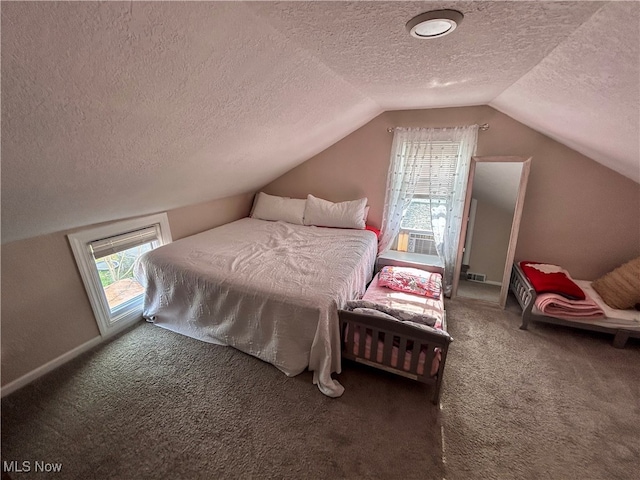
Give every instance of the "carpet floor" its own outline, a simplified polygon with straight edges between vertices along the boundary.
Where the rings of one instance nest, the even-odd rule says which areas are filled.
[[[309,371],[291,379],[268,364],[233,349],[196,341],[148,324],[141,324],[2,399],[2,468],[12,479],[49,478],[72,479],[334,479],[636,479],[640,463],[640,342],[631,340],[624,351],[611,347],[612,336],[536,324],[526,332],[519,330],[518,307],[511,298],[505,310],[462,300],[447,302],[447,318],[454,341],[449,350],[440,409],[430,404],[430,387],[363,366],[347,362],[338,378],[346,390],[340,399],[326,398],[312,383]],[[61,464],[60,473],[35,472],[36,465]],[[31,471],[17,472],[15,467],[27,465]]]
[[[476,282],[464,279],[460,279],[457,292],[457,295],[464,298],[481,300],[493,303],[499,303],[501,290],[501,286],[484,283]]]

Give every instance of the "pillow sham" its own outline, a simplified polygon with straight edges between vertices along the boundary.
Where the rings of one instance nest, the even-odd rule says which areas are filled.
[[[601,297],[607,305],[615,309],[627,309],[634,308],[636,304],[640,303],[640,257],[639,257],[622,265],[593,282],[592,286]]]
[[[365,229],[371,231],[375,234],[376,234],[377,238],[380,239],[381,231],[373,226],[367,225],[366,224]]]
[[[327,227],[361,229],[365,229],[365,210],[367,202],[367,197],[356,200],[336,203],[321,199],[309,194],[307,197],[304,213],[304,225],[311,225]]]
[[[378,285],[387,287],[393,290],[420,295],[435,299],[439,299],[442,292],[442,276],[438,273],[424,271],[416,268],[391,266],[384,266],[380,272],[379,276]]]
[[[289,223],[303,225],[306,200],[302,199],[295,199],[270,195],[260,191],[256,197],[253,209],[250,216],[254,218],[271,221],[283,221]]]

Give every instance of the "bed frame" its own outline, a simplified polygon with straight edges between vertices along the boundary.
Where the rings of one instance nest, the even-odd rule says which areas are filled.
[[[532,311],[536,298],[536,292],[518,264],[514,263],[512,269],[510,283],[510,289],[514,294],[522,309],[522,323],[519,329],[527,330],[531,320],[597,332],[612,334],[614,335],[613,344],[614,348],[624,348],[629,337],[640,338],[640,331],[630,330],[614,327],[606,327],[582,322],[578,322],[541,315],[533,314]]]
[[[439,403],[441,387],[449,344],[452,340],[451,336],[435,334],[424,329],[398,321],[342,310],[339,313],[342,347],[342,358],[350,360],[380,369],[433,386],[432,402],[437,405]],[[404,365],[408,342],[414,342],[411,350],[411,362],[409,371],[391,366],[392,352],[395,337],[399,342],[397,365]],[[432,377],[430,373],[436,347],[441,350],[441,359],[436,374]],[[427,355],[422,374],[418,374],[419,353],[424,346]],[[365,358],[365,352],[367,335],[361,334],[367,330],[371,331],[371,358]],[[374,339],[379,339],[378,343],[384,341],[382,363],[375,361],[378,344],[374,344]],[[354,335],[357,328],[360,332],[358,345],[354,344]],[[446,332],[446,314],[441,328]],[[345,333],[349,325],[347,336]]]

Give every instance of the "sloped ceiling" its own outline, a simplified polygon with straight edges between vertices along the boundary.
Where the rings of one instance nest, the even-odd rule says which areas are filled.
[[[635,180],[640,182],[639,125],[640,4],[633,2],[474,2],[2,2],[2,242],[7,242],[74,227],[168,209],[256,190],[387,110],[488,104]],[[433,41],[420,41],[407,35],[404,25],[413,16],[435,8],[455,8],[466,15],[455,34]]]

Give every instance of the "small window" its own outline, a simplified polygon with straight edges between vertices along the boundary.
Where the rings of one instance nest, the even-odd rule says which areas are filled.
[[[399,251],[429,255],[438,255],[436,243],[441,242],[446,222],[446,215],[451,194],[461,146],[460,142],[448,141],[432,141],[413,144],[412,149],[405,143],[403,146],[402,155],[418,157],[420,172],[413,197],[403,214],[401,228],[394,245],[393,249]]]
[[[166,214],[159,214],[142,218],[129,220],[95,228],[68,235],[69,240],[100,330],[102,335],[112,334],[133,323],[141,317],[144,288],[135,278],[133,273],[135,262],[142,254],[160,246],[171,242],[171,235]]]

